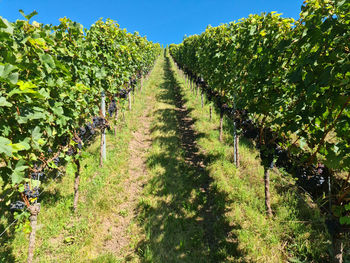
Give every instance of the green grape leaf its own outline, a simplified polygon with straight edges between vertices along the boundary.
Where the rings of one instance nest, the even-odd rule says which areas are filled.
[[[25,165],[25,161],[23,160],[19,160],[15,167],[16,168],[12,171],[11,180],[13,185],[19,184],[20,183],[24,180],[25,176],[25,171],[28,167],[29,166]]]
[[[0,97],[0,107],[11,107],[12,105],[12,103],[8,102],[5,97]]]
[[[5,153],[4,154],[10,157],[11,156],[12,156],[13,149],[11,145],[11,141],[9,139],[2,137],[0,137],[0,154],[1,154]]]
[[[343,216],[339,218],[340,222],[340,223],[344,225],[345,224],[350,225],[350,217],[348,216]]]
[[[27,19],[28,21],[34,16],[38,14],[37,11],[34,10],[34,11],[27,15],[26,16],[24,12],[21,8],[19,11],[23,17]]]
[[[43,54],[39,55],[40,59],[43,64],[47,69],[50,74],[51,70],[55,68],[55,63],[51,55],[47,54]]]

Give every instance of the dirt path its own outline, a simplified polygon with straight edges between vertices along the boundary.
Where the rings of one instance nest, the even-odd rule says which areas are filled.
[[[105,246],[105,250],[113,253],[118,258],[124,258],[124,259],[133,254],[132,237],[135,235],[142,235],[134,222],[136,218],[137,214],[136,210],[138,202],[139,195],[145,183],[145,175],[147,174],[146,165],[146,155],[151,143],[150,136],[150,125],[151,121],[150,112],[151,108],[148,106],[144,111],[139,120],[138,129],[133,132],[133,137],[129,144],[129,167],[128,176],[121,185],[122,191],[116,195],[116,199],[121,200],[114,222],[109,222],[109,233],[111,238],[106,241]]]

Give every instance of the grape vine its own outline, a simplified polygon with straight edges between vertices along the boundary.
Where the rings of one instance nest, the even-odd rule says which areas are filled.
[[[256,15],[216,27],[209,27],[201,34],[188,37],[179,45],[170,45],[170,52],[179,68],[192,80],[197,82],[207,94],[208,99],[215,101],[220,110],[235,121],[240,132],[247,137],[255,140],[265,169],[265,188],[269,185],[268,170],[275,165],[284,168],[298,179],[298,183],[308,190],[316,200],[323,199],[321,207],[329,216],[327,225],[343,225],[335,235],[340,237],[350,223],[349,203],[350,197],[349,177],[350,173],[350,134],[349,130],[350,116],[350,95],[349,91],[350,77],[350,33],[349,29],[350,13],[350,5],[349,1],[327,0],[310,0],[303,3],[299,21],[288,18],[283,18],[275,12],[266,14]],[[203,77],[205,85],[197,81]],[[234,114],[230,113],[229,108],[234,109]]]
[[[37,203],[44,175],[62,173],[65,165],[68,161],[81,159],[80,151],[91,141],[98,130],[110,129],[111,124],[107,117],[102,116],[99,109],[100,94],[103,90],[109,99],[109,118],[117,109],[117,101],[125,100],[125,96],[135,85],[139,79],[148,74],[161,50],[160,46],[149,41],[137,33],[128,33],[114,21],[109,19],[105,21],[99,20],[88,29],[84,29],[82,25],[67,18],[62,18],[58,26],[46,25],[29,21],[37,12],[26,15],[21,11],[25,19],[11,22],[0,16],[0,83],[0,166],[1,192],[0,206],[10,208],[4,213],[5,217],[10,211],[18,211],[26,208],[37,212],[41,209],[31,209]]]

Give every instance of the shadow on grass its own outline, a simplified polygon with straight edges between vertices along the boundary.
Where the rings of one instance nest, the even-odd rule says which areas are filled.
[[[15,236],[15,226],[11,226],[8,231],[3,234],[0,238],[0,262],[15,262],[15,258],[13,254],[13,250],[11,245]],[[10,218],[6,224],[0,224],[0,233],[2,233],[9,224],[14,220],[13,216],[8,216],[8,212],[6,215]],[[1,211],[5,211],[6,208],[8,211],[8,207],[2,206],[0,207]]]
[[[1,245],[2,246],[0,250],[0,262],[15,262],[15,258],[12,253],[12,249],[10,245],[13,239],[10,237],[5,235],[0,239]],[[3,241],[1,240],[2,238],[7,241]]]
[[[197,134],[192,127],[196,120],[190,117],[191,109],[186,109],[184,100],[181,94],[180,84],[176,81],[173,73],[170,68],[170,62],[167,57],[164,67],[166,81],[160,86],[157,98],[159,102],[172,105],[176,108],[157,109],[154,114],[158,124],[152,127],[151,132],[158,135],[153,140],[153,144],[158,143],[161,149],[149,155],[147,162],[150,169],[156,174],[147,186],[147,194],[156,200],[156,205],[152,205],[152,201],[141,200],[138,207],[141,223],[146,229],[147,239],[138,244],[138,250],[142,257],[142,262],[228,262],[242,257],[237,248],[236,238],[232,234],[232,230],[240,227],[229,223],[225,215],[227,196],[216,188],[206,168],[206,164],[218,158],[218,156],[200,154],[196,141],[204,134]]]

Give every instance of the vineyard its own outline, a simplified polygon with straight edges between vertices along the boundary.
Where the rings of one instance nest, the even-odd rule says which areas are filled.
[[[30,22],[37,12],[27,15],[20,11],[25,19],[11,22],[0,16],[0,243],[0,262],[292,262],[349,262],[350,198],[350,21],[350,3],[346,1],[315,1],[304,2],[298,20],[283,17],[275,12],[255,15],[215,27],[209,26],[202,34],[185,37],[181,44],[172,44],[165,49],[136,33],[129,33],[112,20],[99,20],[88,29],[66,17],[56,26]]]

